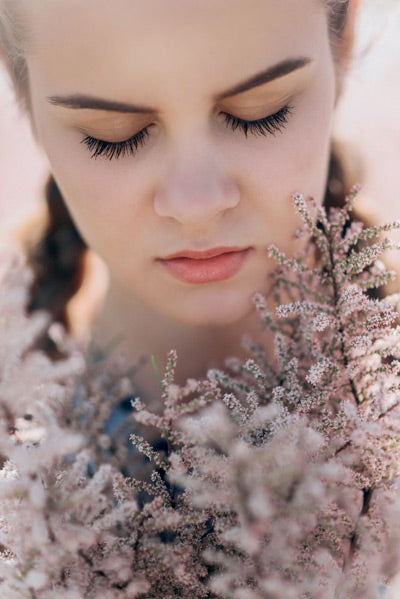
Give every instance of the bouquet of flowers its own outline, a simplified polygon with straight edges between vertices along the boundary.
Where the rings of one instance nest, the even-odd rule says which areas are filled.
[[[135,368],[116,355],[94,349],[85,354],[57,323],[51,323],[45,311],[26,316],[27,290],[33,274],[16,258],[9,267],[4,260],[0,306],[1,337],[0,359],[0,596],[5,599],[145,599],[186,597],[222,599],[378,599],[379,585],[389,582],[400,569],[400,501],[397,495],[400,460],[400,333],[397,310],[399,296],[379,298],[377,290],[393,277],[378,259],[392,244],[380,234],[400,226],[399,222],[371,229],[350,218],[359,188],[354,188],[343,208],[325,209],[298,195],[293,199],[308,240],[305,251],[289,258],[272,246],[269,253],[278,262],[274,275],[273,302],[257,293],[253,299],[266,338],[273,337],[275,356],[268,355],[265,344],[244,338],[248,359],[227,358],[224,370],[210,370],[203,380],[188,379],[183,387],[173,382],[178,355],[171,349],[165,374],[159,375],[161,409],[153,413],[134,392]],[[129,435],[114,435],[109,420],[122,403],[126,406],[124,427]],[[37,340],[46,335],[56,349],[52,359],[38,348]]]

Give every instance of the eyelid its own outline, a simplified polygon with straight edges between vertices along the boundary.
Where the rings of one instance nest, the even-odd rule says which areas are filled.
[[[238,117],[244,120],[258,120],[266,115],[271,115],[277,113],[283,106],[296,104],[301,93],[301,90],[285,89],[285,91],[274,94],[269,89],[267,93],[259,88],[255,88],[261,93],[254,93],[257,91],[253,89],[253,96],[250,101],[248,100],[240,102],[230,103],[227,102],[219,105],[218,108],[219,112],[227,113],[236,115],[239,114],[244,116]],[[250,113],[262,115],[259,117],[246,116]]]
[[[146,128],[153,125],[148,122],[133,126],[127,126],[126,123],[122,126],[115,125],[94,127],[85,125],[77,127],[76,131],[84,137],[88,136],[89,137],[110,143],[122,143],[132,138],[141,131]]]
[[[244,112],[249,110],[248,106],[242,109],[231,110],[228,108],[224,109],[222,106],[216,110],[216,114],[228,115],[232,118],[242,121],[253,122],[260,121],[277,113],[291,103],[293,99],[293,94],[288,94],[283,97],[281,96],[278,102],[273,102],[273,109],[265,110],[265,102],[260,102],[258,107],[253,106],[249,109],[256,110],[262,113],[260,117],[253,118],[253,117],[238,116],[236,113]],[[110,134],[102,134],[97,128],[88,126],[84,127],[78,127],[77,130],[83,137],[92,139],[103,143],[118,144],[126,143],[135,138],[135,136],[140,134],[151,127],[155,126],[155,123],[150,123],[136,129],[135,133],[123,137],[115,136],[117,127],[113,126],[109,126]],[[113,137],[118,137],[117,139],[109,139]],[[104,131],[106,130],[103,126],[101,129]]]
[[[145,138],[149,135],[149,130],[150,126],[147,126],[128,139],[117,142],[110,142],[87,135],[79,142],[86,145],[91,152],[93,149],[93,154],[89,157],[95,159],[100,156],[105,156],[110,160],[117,159],[121,156],[128,154],[134,155],[138,149],[139,146],[143,146]]]
[[[288,119],[292,115],[294,108],[291,104],[287,104],[279,110],[260,119],[248,120],[236,117],[228,113],[224,113],[226,124],[231,127],[234,132],[237,129],[241,129],[247,139],[248,132],[256,136],[265,136],[270,135],[274,136],[278,132],[282,132],[288,123]]]
[[[279,110],[260,119],[248,120],[236,117],[226,112],[222,112],[226,123],[234,132],[239,128],[246,137],[249,132],[255,136],[265,136],[270,135],[274,136],[276,132],[281,132],[286,126],[288,122],[288,117],[293,113],[293,105],[286,104]],[[96,158],[100,156],[104,156],[110,160],[116,159],[127,154],[135,155],[139,146],[143,146],[146,137],[149,136],[149,130],[153,125],[148,125],[128,139],[116,142],[105,141],[86,134],[80,143],[85,145],[93,152],[90,158]]]

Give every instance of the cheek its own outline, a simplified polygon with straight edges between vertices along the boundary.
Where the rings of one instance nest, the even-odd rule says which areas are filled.
[[[143,244],[143,222],[148,222],[148,203],[146,199],[146,186],[139,174],[132,176],[128,173],[114,173],[112,166],[108,164],[103,168],[98,160],[98,165],[90,168],[83,167],[74,179],[69,178],[65,182],[65,195],[68,199],[73,217],[90,247],[102,256],[106,262],[120,261],[122,256],[134,254]]]
[[[326,94],[321,106],[321,99],[317,94],[312,98],[307,98],[303,105],[298,105],[284,131],[266,139],[257,138],[248,145],[248,140],[244,140],[239,161],[240,165],[242,196],[246,199],[247,205],[246,210],[254,212],[253,220],[265,247],[270,243],[276,244],[284,251],[290,254],[300,249],[299,242],[295,241],[295,232],[301,222],[293,207],[292,194],[299,192],[306,196],[313,196],[318,203],[322,202],[325,192],[327,173],[329,163],[333,105],[330,94]]]
[[[40,143],[48,157],[51,171],[56,181],[77,226],[88,245],[102,255],[119,247],[119,251],[124,250],[128,238],[130,246],[140,242],[140,228],[137,224],[143,222],[143,212],[147,210],[148,203],[145,199],[149,192],[147,172],[135,163],[135,158],[127,156],[120,160],[110,161],[101,157],[91,160],[89,151],[80,143],[81,139],[80,135],[73,132],[66,131],[56,126],[38,110],[35,114],[35,123]]]
[[[87,157],[79,145],[75,152],[69,152],[66,158],[60,150],[62,143],[46,148],[49,157],[53,174],[75,222],[86,242],[106,260],[109,253],[128,251],[128,243],[130,248],[140,243],[141,227],[137,225],[142,222],[148,206],[145,195],[149,193],[144,175],[134,167],[134,158],[129,157],[113,162],[100,158],[91,160],[88,152]]]
[[[245,166],[247,175],[247,183],[254,191],[254,197],[268,199],[263,204],[274,208],[279,200],[278,204],[287,206],[287,201],[293,193],[298,192],[312,196],[320,203],[324,195],[330,152],[334,96],[332,87],[321,87],[322,91],[316,90],[295,104],[285,129],[271,137],[256,140],[248,152],[243,151],[242,162]]]

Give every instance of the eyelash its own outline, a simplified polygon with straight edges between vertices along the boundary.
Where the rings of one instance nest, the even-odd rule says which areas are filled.
[[[226,124],[234,131],[239,128],[247,138],[249,132],[256,136],[263,136],[274,135],[278,132],[282,132],[288,123],[289,117],[292,112],[292,106],[286,105],[276,113],[255,121],[249,121],[235,117],[227,113],[223,113],[224,115]],[[149,136],[149,127],[146,127],[133,136],[129,139],[121,142],[109,142],[98,139],[88,135],[80,142],[85,144],[92,153],[91,158],[96,158],[102,155],[110,160],[116,159],[126,155],[135,155],[139,147],[143,146],[147,137]]]

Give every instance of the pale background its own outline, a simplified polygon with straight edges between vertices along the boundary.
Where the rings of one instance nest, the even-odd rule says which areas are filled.
[[[363,0],[357,32],[355,55],[342,99],[338,108],[336,128],[341,137],[357,144],[365,161],[367,174],[363,192],[374,201],[383,220],[400,218],[400,35],[400,0]],[[28,124],[23,116],[19,114],[6,78],[0,69],[0,231],[9,230],[16,224],[27,217],[37,204],[46,171],[46,162],[34,145]]]

